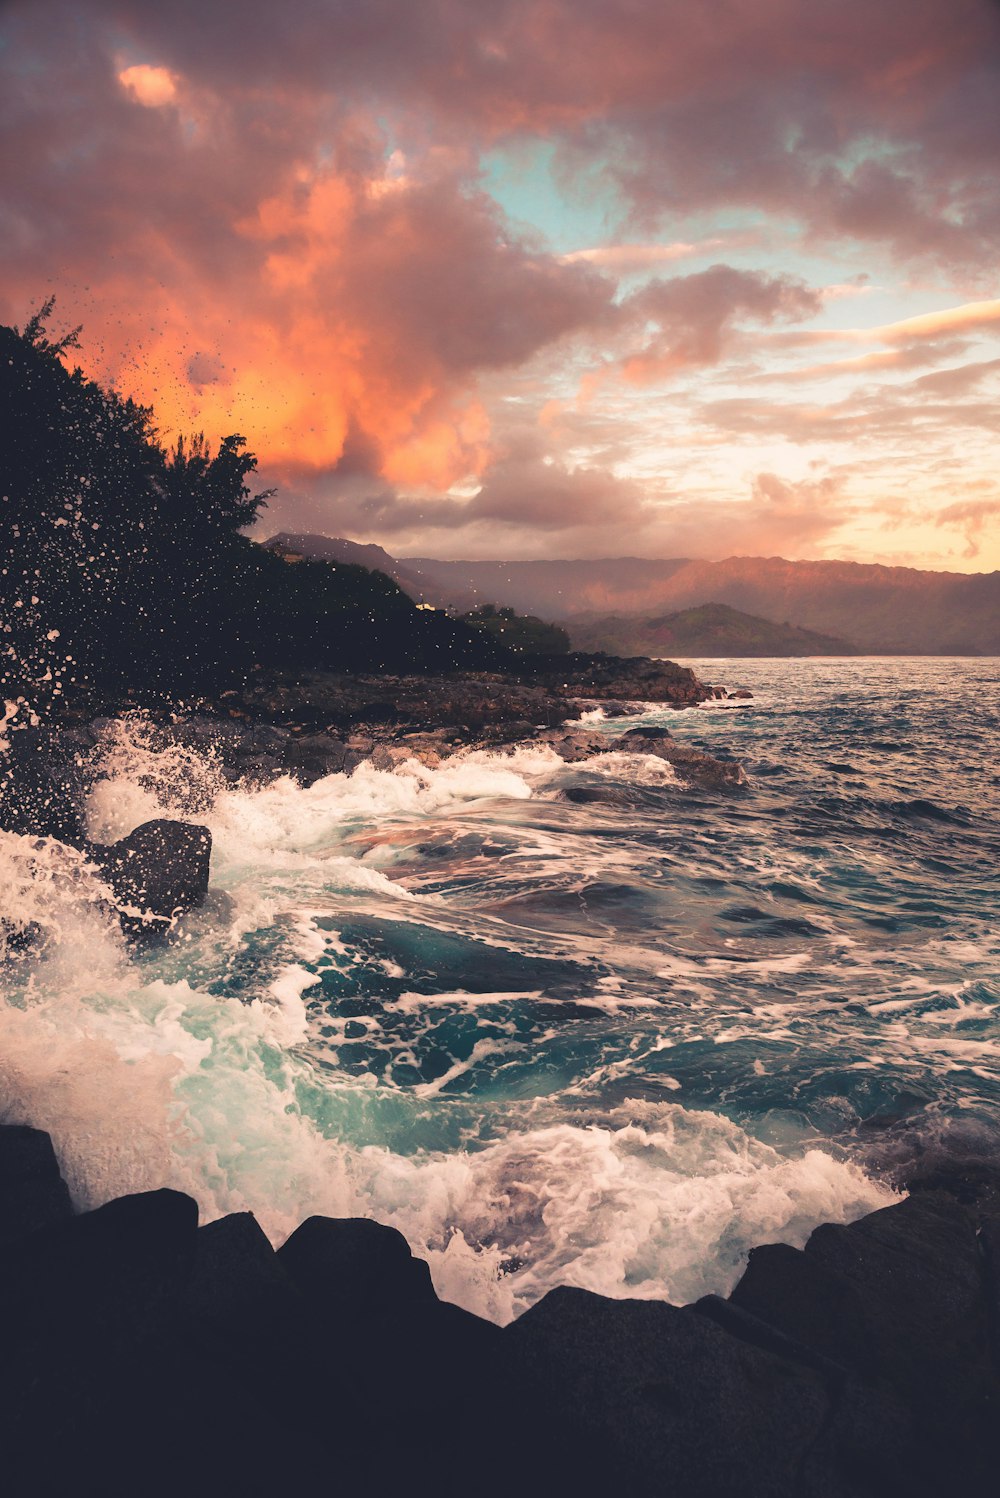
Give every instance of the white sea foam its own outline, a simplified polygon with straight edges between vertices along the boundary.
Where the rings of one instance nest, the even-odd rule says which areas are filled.
[[[324,963],[348,974],[357,956],[348,935],[316,923],[356,909],[456,930],[460,917],[437,896],[417,894],[376,864],[379,834],[493,815],[571,773],[547,747],[458,756],[433,770],[411,760],[392,773],[363,767],[304,788],[287,778],[256,789],[228,786],[214,757],[158,748],[142,723],[113,725],[105,749],[110,778],[96,788],[88,808],[92,836],[114,839],[153,815],[197,816],[214,832],[213,885],[230,896],[229,913],[206,911],[189,922],[187,944],[138,962],[129,958],[84,858],[59,846],[0,834],[0,896],[22,932],[37,926],[48,942],[36,964],[11,963],[9,1002],[0,1005],[0,1116],[50,1130],[77,1204],[90,1207],[125,1191],[172,1185],[197,1197],[205,1217],[253,1209],[276,1243],[310,1212],[372,1216],[398,1227],[429,1262],[440,1294],[503,1322],[560,1282],[617,1295],[686,1299],[731,1285],[751,1244],[776,1238],[799,1243],[818,1221],[849,1219],[892,1198],[857,1169],[817,1149],[782,1155],[725,1118],[672,1101],[630,1101],[609,1109],[592,1104],[604,1084],[628,1085],[629,1067],[602,1060],[554,1097],[471,1100],[463,1091],[475,1069],[550,1043],[555,1031],[518,1037],[491,1017],[496,1005],[522,1012],[542,995],[535,986],[477,995],[443,982],[441,993],[387,999],[383,1016],[474,1019],[495,1029],[447,1058],[436,1077],[404,1089],[367,1074],[321,1069],[309,1051]],[[616,964],[708,981],[733,971],[725,957],[693,962],[615,938]],[[211,992],[248,935],[259,931],[271,942],[240,998]],[[618,1014],[654,1012],[657,1000],[612,974],[599,977],[588,1003]],[[525,828],[518,855],[543,873],[561,857],[557,833]],[[673,774],[661,760],[615,754],[600,762],[603,774]],[[580,869],[626,870],[630,854],[607,847],[599,856],[580,845],[573,855]],[[809,954],[795,953],[742,965],[747,974],[799,973]],[[668,1035],[652,1035],[630,1055],[632,1064],[671,1047]],[[497,924],[481,919],[475,939],[501,947]],[[433,1123],[465,1148],[424,1142]],[[375,955],[387,980],[406,977],[398,961]],[[569,937],[558,950],[584,953],[586,944]],[[340,1047],[347,1021],[330,1026]],[[378,1034],[374,1016],[358,1026]]]
[[[276,1067],[273,1049],[299,1040],[299,1024],[286,1024],[286,1008],[299,1002],[310,975],[287,970],[275,986],[281,1009],[214,998],[183,982],[139,984],[124,965],[96,992],[59,995],[0,1010],[0,1076],[6,1121],[28,1121],[50,1131],[78,1205],[91,1206],[125,1191],[170,1185],[195,1195],[206,1219],[234,1210],[254,1210],[276,1244],[310,1212],[371,1216],[398,1227],[429,1261],[440,1294],[503,1322],[558,1283],[573,1283],[605,1294],[690,1299],[705,1291],[729,1289],[751,1244],[776,1238],[800,1243],[817,1220],[845,1220],[892,1199],[855,1168],[814,1149],[799,1159],[786,1159],[724,1119],[675,1105],[628,1103],[589,1126],[533,1120],[537,1107],[483,1150],[399,1152],[327,1137],[302,1110],[297,1089],[309,1080],[308,1066],[287,1052]],[[497,1043],[481,1039],[468,1060],[415,1091],[421,1104],[435,1103],[443,1087]],[[353,1090],[370,1094],[371,1084],[359,1078]],[[522,1264],[515,1274],[500,1273],[514,1259]]]

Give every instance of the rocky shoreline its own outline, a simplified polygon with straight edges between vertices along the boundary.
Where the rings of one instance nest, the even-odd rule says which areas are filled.
[[[390,770],[409,758],[433,766],[462,749],[505,751],[525,742],[548,746],[570,763],[612,750],[653,754],[672,764],[681,781],[729,792],[746,781],[740,766],[677,742],[664,729],[637,731],[614,741],[579,724],[581,716],[598,705],[608,716],[624,716],[652,702],[680,710],[727,694],[698,680],[692,671],[670,662],[579,655],[535,658],[516,672],[402,676],[263,672],[216,699],[141,707],[150,748],[181,747],[211,758],[223,781],[262,785],[287,773],[306,786],[330,774],[350,773],[367,760],[377,770]],[[98,747],[111,719],[141,706],[133,702],[98,703],[82,700],[38,721],[22,714],[7,727],[7,751],[0,754],[0,828],[33,836],[51,836],[79,847],[88,847],[83,815],[87,794],[104,772]]]
[[[436,1297],[428,1269],[397,1231],[366,1219],[309,1219],[275,1252],[251,1214],[237,1213],[200,1227],[192,1198],[164,1188],[75,1215],[49,1136],[26,1126],[0,1127],[0,1293],[6,1337],[0,1400],[0,1459],[11,1494],[150,1495],[357,1493],[656,1495],[690,1498],[858,1498],[988,1492],[995,1479],[1000,1419],[1000,1177],[950,1177],[849,1226],[820,1226],[802,1251],[781,1244],[757,1248],[734,1292],[679,1308],[659,1301],[613,1300],[571,1286],[556,1289],[504,1330]]]
[[[937,1177],[904,1179],[911,1196],[852,1225],[818,1227],[803,1251],[779,1244],[756,1248],[735,1291],[679,1308],[662,1301],[611,1300],[569,1285],[555,1290],[504,1330],[436,1297],[427,1268],[396,1231],[368,1220],[309,1219],[276,1252],[249,1212],[199,1226],[196,1202],[173,1190],[150,1191],[77,1215],[47,1134],[12,1123],[0,1128],[0,1293],[7,1352],[0,1381],[0,1466],[12,1494],[388,1493],[629,1495],[680,1498],[906,1498],[990,1490],[1000,1452],[1000,1177],[951,1164]],[[432,766],[459,750],[536,743],[576,765],[608,752],[658,755],[689,785],[714,795],[738,793],[746,777],[737,761],[712,757],[658,728],[640,727],[611,740],[579,720],[592,705],[622,715],[651,700],[682,708],[721,693],[666,662],[572,670],[512,677],[266,677],[215,701],[146,711],[148,746],[198,751],[225,781],[262,784],[287,773],[305,783],[367,763],[384,771],[411,757]],[[110,847],[87,842],[83,801],[103,769],[100,748],[108,714],[85,703],[54,721],[14,726],[0,764],[0,826],[80,847],[112,889],[129,934],[159,930],[207,889],[210,839],[196,821],[146,823]],[[604,801],[616,788],[579,784],[563,792],[572,802]]]

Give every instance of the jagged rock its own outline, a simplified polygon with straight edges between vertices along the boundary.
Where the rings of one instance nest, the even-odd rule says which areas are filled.
[[[823,1225],[812,1234],[803,1252],[778,1244],[752,1250],[747,1272],[732,1294],[732,1302],[873,1383],[889,1388],[915,1413],[928,1467],[944,1485],[964,1472],[956,1492],[985,1475],[981,1467],[986,1432],[1000,1430],[1000,1391],[990,1338],[989,1316],[975,1221],[969,1210],[947,1194],[928,1190],[847,1226]]]
[[[593,1493],[614,1491],[636,1495],[675,1493],[686,1498],[744,1498],[749,1493],[798,1498],[824,1490],[801,1483],[802,1460],[830,1417],[830,1400],[819,1376],[735,1339],[693,1311],[654,1301],[613,1301],[567,1286],[552,1292],[505,1330],[506,1367],[528,1402],[543,1415],[534,1437],[544,1442],[542,1461],[560,1491]]]
[[[71,1334],[73,1328],[130,1320],[139,1325],[157,1298],[157,1286],[176,1271],[180,1259],[193,1256],[198,1214],[196,1203],[184,1194],[165,1189],[119,1198],[94,1211],[45,1225],[27,1237],[20,1237],[0,1251],[0,1304],[8,1337]]]
[[[204,826],[166,819],[158,819],[143,824],[112,845],[91,844],[89,853],[113,891],[117,909],[127,930],[153,932],[169,928],[177,914],[200,903],[208,890],[212,833]]]
[[[677,742],[663,729],[652,728],[629,730],[615,742],[619,751],[649,754],[658,757],[671,764],[678,777],[688,782],[709,790],[732,790],[746,783],[746,772],[737,760],[721,760],[688,744]]]
[[[605,735],[590,730],[568,727],[544,730],[537,734],[533,742],[550,746],[566,763],[577,763],[608,751],[612,744]]]
[[[348,744],[326,732],[287,737],[283,747],[281,764],[283,770],[290,772],[303,783],[308,785],[331,774],[343,772],[349,752]]]
[[[48,1135],[29,1126],[0,1126],[0,1244],[8,1243],[47,1225],[65,1220],[73,1214],[68,1189],[62,1179],[52,1143]]]
[[[198,1229],[196,1203],[171,1190],[126,1197],[82,1216],[57,1218],[0,1246],[0,1313],[6,1349],[0,1364],[0,1436],[5,1484],[15,1494],[75,1492],[89,1498],[166,1497],[181,1492],[327,1491],[334,1451],[337,1491],[400,1492],[415,1471],[432,1471],[440,1498],[468,1492],[471,1471],[486,1498],[519,1492],[662,1498],[927,1498],[993,1491],[997,1466],[996,1374],[990,1340],[997,1299],[998,1222],[993,1177],[965,1175],[958,1187],[969,1203],[931,1189],[849,1226],[817,1228],[803,1252],[775,1245],[758,1250],[732,1300],[708,1295],[694,1307],[609,1299],[573,1288],[556,1289],[504,1331],[434,1297],[427,1269],[397,1232],[370,1221],[311,1218],[276,1255],[252,1216],[243,1212]],[[8,1180],[59,1178],[47,1136],[25,1127],[0,1128],[0,1207]],[[505,1438],[496,1440],[499,1402]]]
[[[633,804],[633,798],[625,787],[609,786],[569,786],[562,793],[565,800],[582,805],[592,804],[618,806],[627,806]]]
[[[428,1264],[413,1257],[405,1239],[398,1231],[365,1218],[335,1220],[314,1215],[301,1225],[277,1252],[282,1267],[308,1298],[323,1309],[323,1315],[336,1320],[341,1327],[393,1307],[435,1301]]]
[[[244,1212],[225,1217],[198,1229],[193,1268],[184,1290],[184,1304],[188,1314],[203,1320],[243,1346],[259,1345],[263,1326],[272,1336],[276,1326],[303,1313],[303,1299],[252,1213]]]

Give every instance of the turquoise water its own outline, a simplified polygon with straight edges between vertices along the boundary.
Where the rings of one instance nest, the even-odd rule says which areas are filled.
[[[506,757],[467,753],[442,765],[332,777],[311,787],[228,788],[209,761],[155,753],[139,722],[113,726],[105,749],[110,776],[90,806],[94,835],[114,836],[161,810],[198,816],[214,828],[213,895],[169,949],[129,957],[77,871],[55,870],[41,895],[14,877],[25,852],[6,839],[8,886],[54,935],[46,957],[8,972],[0,1070],[8,1112],[53,1130],[80,1203],[165,1179],[196,1193],[207,1216],[249,1205],[276,1240],[308,1211],[366,1213],[396,1224],[429,1259],[441,1293],[503,1321],[556,1283],[681,1300],[732,1284],[748,1246],[773,1237],[799,1243],[818,1220],[855,1216],[890,1197],[892,1174],[929,1152],[995,1154],[1000,1143],[1000,944],[996,935],[998,666],[995,660],[689,661],[704,679],[753,690],[752,702],[643,715],[688,742],[744,761],[748,786],[728,796],[682,786],[660,760],[616,753],[573,767],[529,745]],[[603,786],[615,803],[573,804],[563,793],[574,785]],[[611,737],[635,719],[596,722]]]

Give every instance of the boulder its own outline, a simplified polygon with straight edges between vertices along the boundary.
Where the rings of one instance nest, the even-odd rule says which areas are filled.
[[[292,774],[304,784],[309,785],[327,776],[344,770],[349,748],[341,739],[325,732],[289,736],[284,743],[282,754],[282,764],[284,769]]]
[[[620,1492],[635,1496],[671,1493],[686,1498],[745,1498],[748,1493],[788,1498],[844,1493],[851,1489],[805,1478],[802,1463],[830,1417],[831,1404],[822,1379],[812,1371],[733,1338],[696,1312],[656,1301],[610,1300],[579,1289],[564,1287],[552,1291],[505,1330],[505,1374],[527,1407],[537,1465],[554,1491],[592,1494]]]
[[[614,747],[614,743],[605,735],[598,732],[576,727],[562,727],[540,731],[535,737],[534,743],[549,746],[567,763],[577,763],[607,751]]]
[[[742,765],[737,760],[721,760],[689,744],[676,741],[664,729],[651,727],[628,731],[617,740],[616,746],[620,751],[653,755],[671,764],[680,779],[705,789],[730,791],[746,784],[747,778]]]
[[[144,823],[113,845],[90,844],[89,853],[113,892],[115,903],[126,930],[136,933],[161,931],[172,927],[177,915],[201,902],[208,890],[212,833],[204,826],[164,818]]]
[[[365,1218],[333,1219],[316,1216],[309,1218],[286,1241],[277,1254],[281,1266],[312,1304],[322,1309],[322,1314],[344,1328],[398,1307],[436,1300],[427,1263],[413,1257],[405,1238],[398,1231]]]
[[[248,1351],[260,1347],[262,1337],[270,1341],[279,1327],[304,1315],[304,1300],[251,1212],[231,1214],[197,1230],[194,1264],[184,1290],[184,1308],[193,1318],[208,1324]]]
[[[746,1273],[732,1294],[731,1302],[901,1400],[917,1420],[922,1465],[941,1490],[968,1491],[985,1478],[984,1455],[990,1448],[989,1431],[1000,1431],[1000,1391],[991,1343],[988,1292],[975,1220],[970,1210],[945,1193],[926,1191],[847,1226],[826,1224],[815,1230],[802,1252],[780,1244],[753,1249]]]
[[[579,785],[567,787],[562,793],[565,800],[575,804],[585,805],[592,804],[618,806],[633,806],[635,798],[626,787],[613,785],[601,786],[585,786]]]
[[[67,1186],[62,1179],[53,1147],[48,1135],[29,1126],[0,1126],[0,1245],[11,1242],[47,1225],[60,1222],[72,1216],[72,1207]]]

